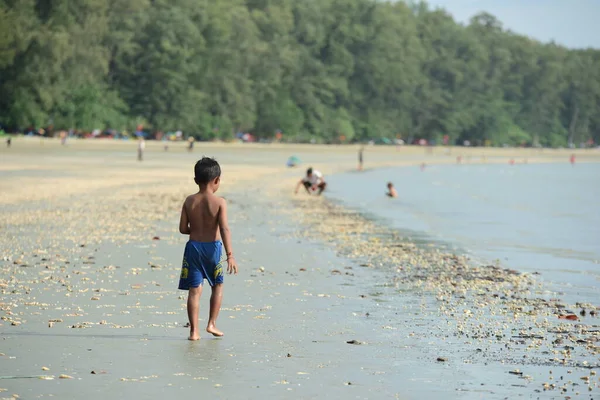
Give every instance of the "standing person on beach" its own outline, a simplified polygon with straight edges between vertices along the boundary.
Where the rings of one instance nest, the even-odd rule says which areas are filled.
[[[145,141],[141,136],[140,139],[138,141],[138,161],[142,161],[143,159],[143,154],[145,147]]]
[[[318,190],[317,194],[320,196],[325,189],[327,185],[321,172],[317,170],[313,170],[313,168],[309,167],[306,172],[306,176],[301,179],[298,183],[295,190],[295,194],[297,194],[300,186],[304,186],[308,194],[311,194],[311,190],[316,191]]]
[[[188,290],[187,310],[190,327],[189,340],[200,340],[198,325],[199,303],[205,278],[211,287],[209,318],[206,331],[214,336],[223,336],[223,332],[216,328],[216,322],[221,306],[223,287],[222,248],[225,247],[227,267],[227,272],[237,274],[238,268],[233,253],[231,242],[231,236],[228,224],[226,203],[225,199],[215,195],[220,185],[221,170],[217,161],[211,158],[204,157],[196,163],[194,170],[195,174],[194,180],[199,187],[198,193],[187,196],[182,208],[179,229],[182,234],[190,236],[185,248],[178,289],[183,290]]]
[[[358,170],[361,171],[363,170],[363,156],[364,148],[362,145],[359,149],[358,154]]]

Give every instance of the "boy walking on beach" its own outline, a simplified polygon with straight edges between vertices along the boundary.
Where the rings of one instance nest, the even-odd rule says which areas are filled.
[[[190,236],[185,248],[179,285],[179,289],[188,291],[187,311],[190,325],[190,333],[189,340],[200,340],[198,325],[199,303],[205,278],[212,289],[210,301],[209,318],[206,331],[215,336],[223,336],[223,332],[217,329],[216,322],[221,306],[223,286],[222,247],[224,246],[226,254],[227,272],[237,274],[238,268],[232,253],[231,236],[228,224],[226,202],[223,198],[215,196],[215,192],[219,189],[221,170],[217,161],[211,158],[204,157],[195,164],[195,181],[199,188],[198,192],[187,197],[182,207],[179,230],[183,234]]]

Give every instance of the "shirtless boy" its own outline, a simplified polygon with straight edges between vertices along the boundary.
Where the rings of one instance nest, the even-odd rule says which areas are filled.
[[[196,340],[200,339],[198,324],[200,298],[202,291],[204,278],[207,280],[212,290],[210,301],[209,318],[206,331],[215,336],[223,336],[223,332],[216,328],[216,322],[221,306],[223,287],[223,262],[227,261],[227,272],[237,274],[238,268],[232,252],[231,237],[227,217],[226,201],[222,198],[215,195],[220,185],[221,170],[217,161],[211,158],[204,157],[195,164],[195,181],[199,188],[198,193],[187,196],[182,208],[179,229],[182,234],[190,236],[185,248],[179,285],[179,289],[188,291],[187,310],[190,327],[189,340]],[[226,253],[226,260],[221,261],[223,245]]]

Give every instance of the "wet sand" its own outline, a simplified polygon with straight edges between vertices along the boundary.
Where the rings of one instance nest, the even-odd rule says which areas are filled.
[[[41,398],[159,398],[192,395],[222,398],[447,398],[595,398],[598,394],[598,358],[599,319],[589,316],[599,304],[567,305],[554,300],[535,279],[500,268],[473,266],[466,260],[418,248],[356,214],[320,199],[290,194],[303,169],[284,169],[285,159],[294,153],[326,174],[355,168],[356,148],[330,146],[228,145],[198,143],[192,154],[175,144],[165,153],[159,143],[149,143],[144,162],[136,162],[135,143],[70,142],[66,148],[53,141],[33,140],[14,140],[12,149],[0,149],[0,332],[0,397]],[[216,156],[223,168],[222,194],[230,203],[230,217],[241,274],[226,278],[224,305],[218,322],[226,337],[217,340],[206,333],[198,343],[186,340],[185,292],[176,289],[185,237],[177,233],[178,214],[184,197],[195,190],[192,179],[193,162],[202,154]],[[441,149],[430,156],[421,149],[369,148],[365,153],[367,167],[422,163],[454,163],[457,149],[449,156]],[[483,153],[487,162],[507,162],[508,158],[567,162],[569,151],[468,150],[463,162],[477,162]],[[202,298],[201,323],[207,319],[208,287]],[[579,161],[599,159],[598,152],[580,152]],[[557,320],[569,310],[578,314],[580,321]],[[524,299],[548,299],[525,305]]]

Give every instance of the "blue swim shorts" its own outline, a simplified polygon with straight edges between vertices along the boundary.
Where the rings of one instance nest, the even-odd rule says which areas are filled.
[[[222,244],[220,241],[210,242],[198,242],[189,240],[185,247],[179,284],[179,289],[184,290],[188,290],[191,288],[195,288],[203,284],[205,278],[211,287],[217,284],[222,284],[224,276],[221,260],[222,250]]]

